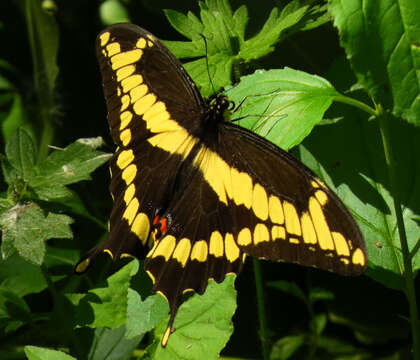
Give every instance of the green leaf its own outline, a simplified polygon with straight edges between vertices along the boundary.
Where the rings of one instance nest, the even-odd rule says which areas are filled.
[[[420,33],[420,2],[411,0],[387,0],[383,1],[369,0],[361,2],[357,0],[351,0],[344,2],[340,0],[330,0],[330,10],[334,18],[334,24],[339,29],[341,43],[345,50],[359,81],[373,98],[385,108],[392,109],[393,114],[417,125],[420,125],[420,49],[419,45]]]
[[[116,329],[99,328],[95,329],[94,338],[89,352],[88,359],[91,360],[127,360],[132,359],[133,352],[136,348],[142,337],[138,336],[129,340],[124,337],[125,327],[123,326]]]
[[[325,328],[327,324],[327,315],[323,313],[321,314],[315,314],[315,315],[310,321],[309,326],[312,332],[317,335],[321,335]]]
[[[6,144],[5,150],[8,161],[12,167],[16,170],[17,174],[21,177],[27,182],[33,175],[34,171],[35,159],[35,155],[36,151],[34,142],[28,132],[22,128],[18,128],[15,132],[9,139]]]
[[[138,270],[139,265],[137,260],[133,260],[116,273],[108,278],[106,287],[90,290],[87,295],[73,294],[67,296],[76,306],[75,310],[76,316],[76,323],[78,326],[99,327],[108,327],[112,329],[118,328],[124,324],[127,316],[128,296],[128,292],[131,278]]]
[[[311,288],[309,291],[309,295],[308,297],[311,304],[313,304],[318,301],[330,300],[334,300],[334,296],[333,292],[324,289],[318,288]]]
[[[29,294],[38,293],[47,288],[47,282],[39,266],[34,265],[24,260],[18,256],[13,256],[0,262],[0,288],[12,291],[17,295],[21,297]]]
[[[1,126],[3,138],[7,140],[16,132],[19,127],[24,125],[31,126],[27,122],[26,115],[23,104],[21,96],[16,92],[13,96],[13,101],[7,115],[1,122]]]
[[[267,283],[267,286],[276,289],[293,296],[300,300],[305,304],[307,304],[307,298],[303,291],[297,286],[295,282],[292,282],[280,280],[278,281],[271,281]]]
[[[53,349],[44,348],[33,346],[25,346],[24,349],[25,354],[29,360],[77,360],[77,359],[60,351],[52,350]]]
[[[128,295],[127,320],[126,325],[126,337],[130,339],[137,336],[142,335],[151,330],[164,319],[166,319],[169,311],[169,308],[167,303],[162,296],[155,294],[142,301],[140,295],[135,291],[129,288]]]
[[[90,173],[107,161],[113,155],[105,153],[96,150],[98,139],[80,139],[61,150],[56,150],[51,153],[46,160],[39,164],[37,174],[30,180],[30,184],[36,192],[39,192],[48,199],[55,196],[54,192],[60,194],[61,191],[64,195],[64,190],[59,188],[59,185],[66,185],[84,180],[90,179]],[[49,195],[46,189],[39,190],[41,188],[51,188],[52,185],[54,188]]]
[[[323,115],[334,99],[339,94],[328,81],[320,77],[288,68],[280,70],[258,71],[251,75],[242,77],[239,84],[226,91],[226,95],[237,104],[240,104],[238,110],[232,114],[231,121],[237,121],[241,126],[252,130],[286,150],[300,143],[311,131],[314,126],[321,121]]]
[[[354,216],[362,231],[367,246],[369,265],[367,275],[387,286],[396,289],[404,289],[401,249],[394,210],[393,201],[389,191],[388,177],[381,139],[376,121],[367,122],[357,118],[359,113],[352,111],[343,112],[344,120],[329,126],[317,127],[305,141],[305,147],[310,148],[311,153],[301,146],[300,156],[302,161],[321,176],[336,192]],[[391,126],[391,133],[394,150],[398,157],[397,172],[399,176],[398,190],[403,206],[403,217],[410,251],[414,248],[420,233],[420,224],[413,219],[420,214],[420,178],[416,175],[420,170],[420,159],[417,155],[420,151],[420,129],[406,123],[393,120]],[[413,271],[420,270],[420,256],[418,252],[413,258]],[[315,159],[323,159],[321,164]]]
[[[298,335],[294,336],[288,336],[284,337],[276,342],[273,346],[270,357],[270,360],[286,360],[290,358],[300,348],[305,344],[305,335]]]
[[[72,238],[72,233],[69,225],[73,222],[69,216],[50,213],[44,214],[43,210],[34,203],[30,203],[25,205],[18,204],[1,215],[0,220],[0,225],[2,229],[3,239],[1,248],[3,259],[6,259],[16,253],[17,253],[26,260],[36,265],[42,265],[45,254],[45,241],[52,238]]]
[[[106,0],[100,4],[99,10],[99,14],[103,24],[106,25],[111,25],[115,23],[130,22],[129,14],[125,6],[120,1],[116,0]]]
[[[19,321],[23,323],[29,322],[31,319],[31,314],[30,309],[24,299],[20,297],[12,291],[0,288],[0,318],[9,318],[15,321]]]
[[[224,348],[233,331],[233,326],[231,320],[236,308],[236,292],[234,288],[234,284],[235,276],[229,274],[224,281],[220,285],[211,280],[205,292],[202,296],[196,294],[187,301],[182,304],[175,319],[174,326],[175,330],[171,335],[167,345],[164,349],[158,344],[152,358],[162,360],[169,359],[173,360],[180,359],[192,359],[202,360],[204,353],[207,360],[218,359],[220,351]],[[167,325],[167,319],[155,330],[156,339],[160,342]]]

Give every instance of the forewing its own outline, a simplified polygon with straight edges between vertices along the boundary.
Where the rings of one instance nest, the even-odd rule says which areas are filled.
[[[83,272],[97,254],[105,251],[115,258],[123,256],[141,256],[145,251],[154,218],[162,209],[166,209],[174,191],[176,176],[184,161],[198,140],[190,136],[193,126],[197,126],[197,119],[202,112],[203,101],[194,84],[177,59],[150,33],[132,24],[117,24],[107,29],[98,35],[96,49],[101,72],[111,134],[117,148],[114,156],[110,163],[111,181],[110,189],[114,200],[114,204],[110,219],[110,235],[106,241],[86,255],[76,267],[76,272]]]

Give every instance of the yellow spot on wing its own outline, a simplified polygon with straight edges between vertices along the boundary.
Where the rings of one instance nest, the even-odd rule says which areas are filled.
[[[103,47],[108,43],[108,42],[110,38],[110,34],[109,32],[105,32],[103,33],[99,36],[102,48]]]
[[[260,184],[256,183],[254,187],[252,207],[255,214],[258,218],[264,221],[267,220],[268,216],[268,201],[267,194],[265,190]]]
[[[128,205],[134,196],[135,192],[135,188],[134,183],[133,183],[129,185],[125,191],[124,196],[124,202]]]
[[[123,111],[125,112],[121,113],[120,118],[121,123],[120,124],[120,128],[118,129],[122,130],[126,127],[128,126],[131,121],[133,117],[133,114],[129,111]]]
[[[322,206],[326,204],[328,200],[328,196],[327,195],[324,191],[320,190],[318,190],[315,192],[315,196],[321,205]]]
[[[192,149],[195,144],[198,140],[190,136],[188,132],[184,130],[179,130],[174,132],[166,133],[161,133],[154,136],[148,139],[148,141],[151,145],[156,146],[172,154],[179,154],[186,158]]]
[[[152,117],[148,117],[146,120],[145,117],[147,113],[143,116],[143,119],[147,121],[147,127],[151,132],[156,133],[166,132],[171,131],[175,131],[179,130],[179,125],[174,121],[170,119],[170,115],[167,111],[163,111],[162,113],[156,114]],[[153,107],[152,105],[152,108],[148,110],[150,111]]]
[[[136,47],[140,49],[144,49],[146,46],[146,42],[145,38],[141,38],[137,41],[136,46]]]
[[[280,226],[274,225],[271,230],[271,235],[273,240],[281,239],[284,240],[286,239],[286,232],[284,227],[282,226]]]
[[[137,198],[133,198],[129,204],[124,212],[123,216],[128,222],[130,226],[134,220],[135,216],[136,217],[139,206],[139,202]]]
[[[332,236],[335,244],[336,251],[338,255],[350,256],[350,251],[346,241],[344,237],[341,233],[336,232],[332,232]]]
[[[146,94],[149,92],[148,87],[146,84],[142,84],[132,89],[130,92],[131,103],[133,104],[136,102]]]
[[[280,201],[278,197],[277,196],[271,195],[269,198],[269,213],[271,221],[276,224],[283,224],[284,222],[284,215],[282,206]]]
[[[174,252],[172,256],[172,258],[177,260],[182,266],[184,268],[186,264],[190,254],[191,248],[191,241],[187,238],[182,238],[177,245]]]
[[[260,223],[255,226],[253,237],[254,244],[256,245],[262,242],[265,242],[270,240],[270,237],[269,232],[265,224]]]
[[[141,241],[143,245],[146,245],[146,242],[148,238],[150,230],[150,222],[146,214],[144,213],[139,213],[136,217],[131,227],[131,231],[136,234]]]
[[[291,242],[289,243],[298,244],[300,243],[300,240],[299,239],[294,237],[290,237],[289,241]]]
[[[236,168],[231,167],[232,186],[233,190],[235,204],[239,205],[243,204],[246,208],[250,209],[252,205],[253,195],[253,189],[252,180],[250,176],[243,172],[239,172]]]
[[[123,150],[118,156],[116,163],[119,168],[122,169],[126,168],[134,159],[134,155],[132,150]]]
[[[321,207],[318,201],[313,196],[309,200],[309,210],[317,236],[319,245],[320,245],[321,249],[326,250],[334,250],[334,244],[332,239],[330,230]]]
[[[286,229],[289,234],[296,235],[301,235],[301,230],[299,218],[296,210],[295,206],[287,201],[284,201],[283,206],[284,210],[285,220]]]
[[[121,48],[119,43],[114,42],[112,43],[111,43],[106,46],[106,50],[108,51],[108,56],[110,57],[121,52]]]
[[[136,49],[124,52],[114,55],[111,59],[111,65],[113,70],[116,70],[124,66],[135,63],[136,62],[140,59],[143,53],[143,51],[139,49]]]
[[[111,250],[107,249],[104,249],[103,252],[107,254],[111,257],[112,260],[114,257],[113,252],[112,254]]]
[[[309,244],[316,244],[317,242],[317,238],[316,234],[311,218],[307,212],[304,212],[301,217],[302,232],[303,238],[304,243]]]
[[[126,93],[133,89],[134,88],[142,84],[143,80],[143,78],[141,75],[137,74],[136,74],[128,77],[121,81],[121,85],[123,89],[123,92]]]
[[[235,242],[234,239],[233,235],[230,233],[226,233],[225,236],[225,241],[226,257],[228,261],[232,262],[236,261],[239,257],[240,253],[240,251]]]
[[[210,238],[210,245],[209,254],[213,255],[216,257],[222,257],[224,252],[223,238],[219,231],[213,231]]]
[[[125,168],[121,176],[127,185],[131,184],[132,180],[133,181],[137,174],[137,166],[134,164],[132,164]]]
[[[354,252],[352,256],[352,263],[356,265],[359,265],[364,266],[366,260],[364,254],[360,248],[357,248]]]
[[[139,115],[143,115],[156,101],[156,97],[154,94],[150,93],[137,100],[134,104],[133,107],[134,112]]]
[[[167,262],[169,260],[175,248],[176,244],[176,240],[174,236],[170,235],[166,235],[159,241],[156,247],[154,252],[152,253],[152,257],[154,258],[158,256],[163,256]]]
[[[119,82],[126,78],[132,74],[133,74],[135,70],[135,66],[133,65],[129,65],[119,69],[116,71],[117,81]]]
[[[123,95],[125,96],[121,97],[121,105],[122,103],[120,111],[122,112],[123,111],[129,106],[130,102],[130,96],[128,95]]]
[[[203,262],[207,260],[208,248],[206,241],[202,240],[200,240],[195,243],[192,249],[191,254],[191,260],[196,260],[200,262]]]
[[[130,143],[131,139],[131,130],[129,129],[124,129],[120,134],[120,139],[123,145],[126,146]]]
[[[86,259],[82,261],[76,266],[75,271],[78,273],[82,273],[86,270],[90,263],[90,259],[88,258],[86,258]]]
[[[313,180],[312,179],[311,184],[313,188],[318,188],[321,186],[315,181]]]
[[[239,233],[237,238],[238,244],[238,245],[245,246],[252,244],[252,237],[251,232],[249,228],[243,228]]]

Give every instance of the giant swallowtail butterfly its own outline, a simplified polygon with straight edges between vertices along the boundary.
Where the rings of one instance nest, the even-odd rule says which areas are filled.
[[[314,173],[290,155],[259,136],[225,121],[223,115],[230,105],[224,96],[217,96],[212,101],[203,99],[196,86],[181,64],[159,40],[146,30],[131,24],[116,24],[99,34],[96,45],[107,106],[110,131],[117,148],[110,164],[111,180],[110,189],[114,202],[110,220],[110,235],[104,243],[95,248],[77,264],[76,272],[83,272],[99,253],[108,252],[114,260],[126,256],[145,257],[145,269],[154,283],[153,289],[165,297],[170,307],[170,320],[162,342],[165,347],[173,327],[173,323],[184,292],[191,289],[202,295],[210,278],[220,283],[228,273],[239,273],[247,255],[265,259],[295,262],[303,265],[314,266],[346,275],[357,275],[364,271],[367,261],[364,241],[356,223],[342,202]]]

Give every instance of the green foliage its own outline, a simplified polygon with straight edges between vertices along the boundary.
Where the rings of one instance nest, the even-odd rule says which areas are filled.
[[[255,132],[283,148],[292,150],[333,188],[355,216],[366,240],[370,264],[365,277],[358,279],[337,278],[329,274],[278,263],[269,271],[265,302],[259,315],[267,318],[259,331],[265,359],[420,359],[420,334],[414,281],[420,267],[419,127],[420,121],[420,8],[417,0],[329,1],[328,5],[312,1],[293,0],[280,9],[262,2],[256,8],[251,2],[233,10],[227,0],[199,1],[199,17],[191,11],[164,10],[170,25],[190,41],[165,41],[177,57],[192,60],[185,65],[205,97],[224,87],[226,95],[238,106],[228,119]],[[181,305],[167,348],[159,345],[168,321],[168,304],[159,294],[150,295],[150,282],[137,260],[114,266],[100,260],[86,276],[78,277],[71,272],[80,255],[106,236],[106,225],[110,201],[105,194],[108,180],[102,171],[91,174],[112,156],[99,150],[101,138],[74,139],[107,134],[102,99],[88,85],[99,88],[98,69],[93,66],[93,35],[99,32],[92,14],[104,24],[131,20],[144,27],[155,13],[158,20],[148,30],[162,37],[165,30],[158,3],[143,8],[136,1],[108,0],[91,6],[84,17],[78,8],[52,1],[25,0],[0,7],[0,32],[9,42],[13,23],[1,14],[24,19],[19,47],[26,47],[30,58],[23,66],[21,55],[13,57],[13,47],[0,60],[0,116],[2,140],[0,198],[1,257],[0,262],[0,359],[203,359],[217,359],[222,351],[238,358],[261,358],[257,333],[252,340],[250,321],[256,317],[254,298],[239,301],[249,303],[244,316],[239,308],[233,332],[232,317],[237,306],[233,275],[220,284],[210,283],[204,295],[192,295]],[[285,60],[294,51],[310,62],[310,72],[290,68],[296,64]],[[347,59],[338,55],[337,36]],[[66,90],[73,76],[77,87]],[[253,287],[247,279],[245,288]],[[326,57],[333,48],[332,59]]]

